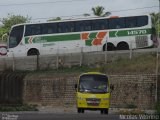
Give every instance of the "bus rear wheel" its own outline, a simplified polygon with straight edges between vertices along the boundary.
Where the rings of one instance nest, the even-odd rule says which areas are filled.
[[[37,49],[33,48],[28,51],[27,56],[38,55],[39,55],[39,51]]]
[[[129,45],[125,42],[120,42],[119,44],[118,42],[117,49],[118,50],[129,50]]]
[[[114,51],[115,50],[115,46],[111,43],[107,43],[107,51]],[[103,47],[103,51],[106,51],[106,43]]]

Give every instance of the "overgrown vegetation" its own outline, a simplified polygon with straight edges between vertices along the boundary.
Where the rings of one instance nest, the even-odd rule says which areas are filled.
[[[131,74],[136,73],[155,73],[156,65],[156,54],[145,54],[138,56],[131,59],[120,59],[116,61],[106,65],[107,66],[103,66],[106,68],[106,72],[109,73],[117,73],[115,74],[120,73],[120,74],[129,73],[133,73]]]
[[[122,115],[140,115],[141,113],[141,115],[146,113],[142,110],[140,109],[123,109],[119,111],[119,114]]]
[[[135,55],[132,59],[126,58],[120,58],[116,60],[112,61],[108,61],[105,65],[105,63],[98,63],[87,65],[82,64],[82,66],[81,67],[77,65],[68,67],[59,66],[59,68],[57,69],[52,69],[49,67],[44,69],[44,70],[26,71],[16,71],[19,72],[25,72],[26,74],[28,73],[33,74],[37,73],[38,74],[46,73],[44,74],[51,73],[56,73],[54,74],[61,73],[67,74],[69,73],[76,74],[80,74],[86,72],[100,72],[108,74],[155,74],[156,72],[156,66],[157,62],[156,53],[145,53],[147,54],[143,54],[136,56]],[[8,69],[2,72],[12,72],[12,68]],[[158,63],[160,70],[160,57]]]
[[[0,111],[3,112],[17,111],[38,111],[37,106],[38,105],[32,105],[24,104],[21,104],[17,105],[0,105]]]
[[[56,73],[78,73],[89,72],[93,71],[96,72],[100,72],[108,74],[141,74],[145,74],[150,73],[154,74],[156,70],[156,55],[155,53],[153,54],[143,54],[136,57],[131,58],[133,59],[125,58],[119,58],[118,60],[106,63],[106,64],[99,63],[90,65],[82,65],[81,67],[77,66],[73,66],[69,68],[65,67],[61,67],[58,69],[53,70],[49,69],[42,70],[38,71],[34,71],[37,73],[45,73],[49,72]],[[160,66],[160,59],[159,61],[159,68]]]
[[[157,113],[160,117],[160,102],[158,102],[155,107],[156,109],[156,115]]]
[[[28,17],[26,17],[19,15],[8,14],[8,16],[4,18],[0,19],[0,21],[2,24],[0,27],[0,42],[3,35],[4,34],[8,33],[12,26],[18,24],[23,23],[30,22],[31,18],[27,16]],[[6,39],[5,40],[8,38],[6,36]],[[6,42],[6,41],[2,41],[5,42]]]

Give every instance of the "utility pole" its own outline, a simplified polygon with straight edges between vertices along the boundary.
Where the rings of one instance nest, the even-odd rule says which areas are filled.
[[[106,39],[106,43],[104,44],[106,44],[104,49],[105,51],[105,67],[106,67],[108,56],[108,52],[107,54],[108,50],[107,52],[108,45],[107,47],[108,40],[108,36]]]

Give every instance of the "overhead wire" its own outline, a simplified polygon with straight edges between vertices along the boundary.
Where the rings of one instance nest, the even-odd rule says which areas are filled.
[[[46,4],[57,3],[63,3],[70,2],[74,2],[87,1],[85,0],[60,0],[62,1],[58,0],[60,1],[55,1],[41,2],[26,3],[21,3],[7,4],[0,4],[1,8],[3,6],[16,6],[31,5]],[[139,8],[127,9],[118,10],[108,11],[112,13],[115,12],[119,12],[128,11],[142,9],[148,9],[158,7],[160,6],[151,6],[149,7],[143,7]],[[74,17],[78,16],[76,17],[83,16],[85,15],[83,14],[76,14],[78,15],[66,16],[57,16],[62,18],[65,17]],[[34,18],[31,20],[36,20],[49,19],[56,18],[54,17],[45,17],[43,18]]]
[[[63,0],[59,1],[54,1],[50,2],[52,1],[44,2],[40,2],[26,3],[20,3],[6,4],[0,4],[1,8],[3,6],[15,6],[28,5],[32,5],[45,4],[58,3],[63,3],[70,2],[74,2],[87,1],[85,0]]]
[[[151,6],[149,7],[144,7],[131,9],[126,9],[118,10],[108,11],[112,13],[115,12],[129,11],[141,9],[146,9],[158,7],[160,6]],[[75,17],[84,16],[84,14],[75,14],[77,15],[67,16],[56,16],[59,17],[63,18],[66,17]],[[43,17],[45,18],[34,18],[33,20],[46,19],[57,18],[55,17],[45,17],[47,18]],[[89,14],[91,14],[90,12]]]

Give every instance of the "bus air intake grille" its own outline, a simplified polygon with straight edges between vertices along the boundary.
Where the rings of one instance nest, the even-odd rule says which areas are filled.
[[[95,98],[86,98],[87,104],[89,106],[99,106],[101,99]]]
[[[136,47],[139,48],[145,47],[148,46],[148,37],[146,36],[137,36],[135,37],[136,43]]]

